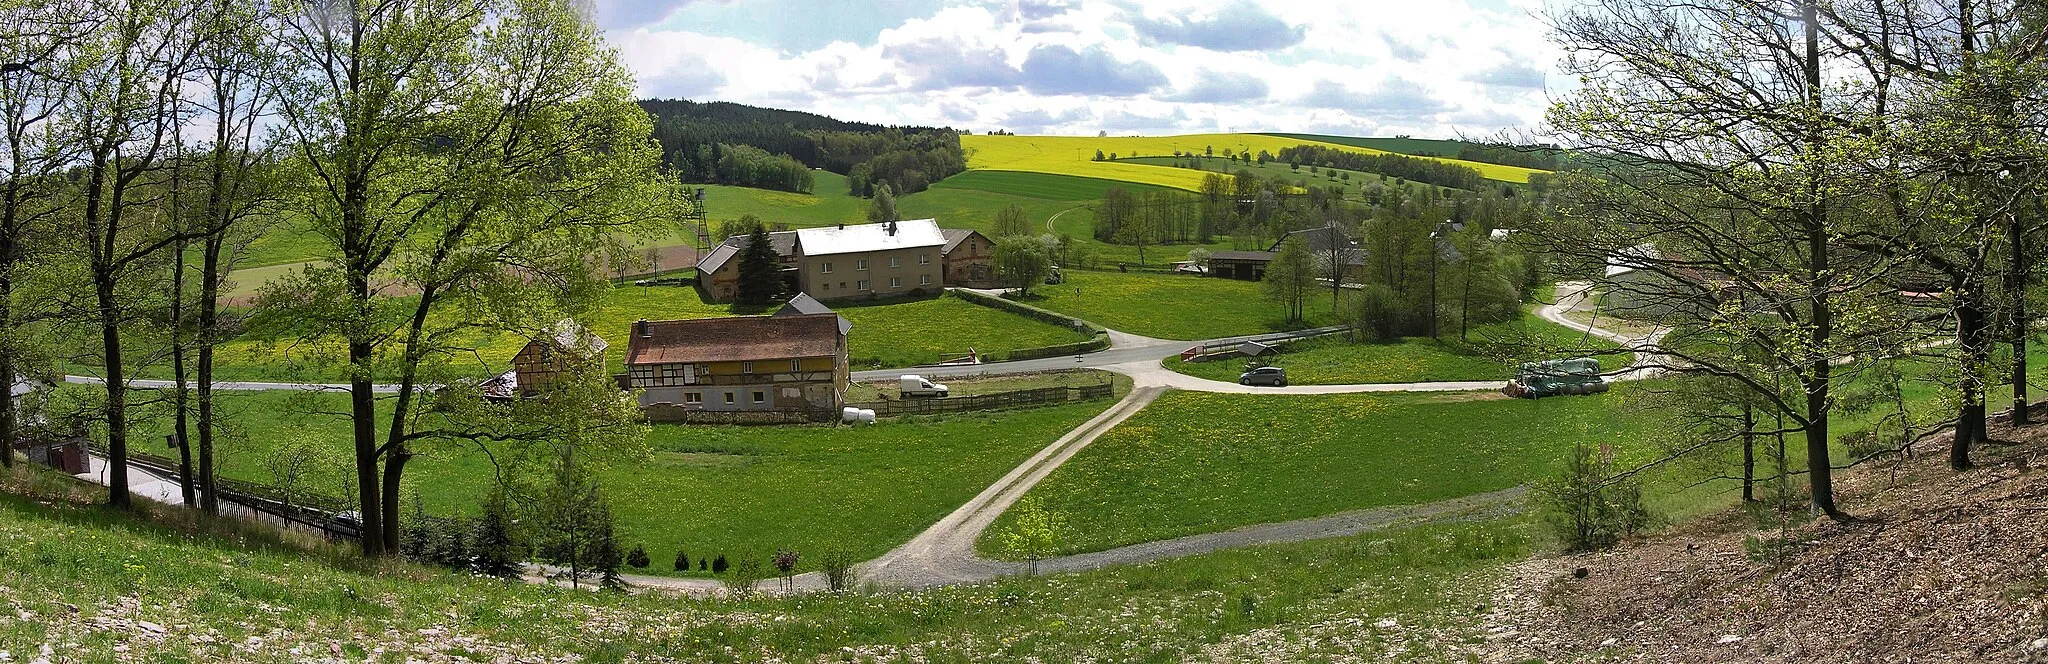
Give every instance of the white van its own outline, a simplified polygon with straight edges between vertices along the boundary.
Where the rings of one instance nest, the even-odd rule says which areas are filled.
[[[906,398],[916,396],[945,398],[949,391],[947,385],[934,383],[920,376],[914,375],[901,375],[899,379],[899,389],[901,396]]]

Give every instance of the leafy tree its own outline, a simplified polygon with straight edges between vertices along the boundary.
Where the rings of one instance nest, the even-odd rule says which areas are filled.
[[[1209,265],[1213,253],[1208,249],[1204,247],[1198,247],[1188,251],[1187,256],[1187,260],[1192,264],[1202,268],[1206,271]]]
[[[833,548],[827,550],[820,558],[820,567],[826,578],[828,590],[835,592],[841,592],[852,589],[856,580],[855,567],[859,561],[851,551],[843,548]]]
[[[768,232],[758,224],[750,231],[746,245],[741,251],[738,269],[738,289],[737,298],[740,302],[750,304],[769,304],[781,295],[785,286],[782,276],[780,259],[773,247]]]
[[[1105,153],[1099,149],[1095,151],[1093,161],[1099,162],[1105,160]]]
[[[885,182],[876,185],[867,218],[870,223],[898,220],[895,197],[890,185]]]
[[[1013,203],[999,208],[995,216],[992,232],[993,236],[997,239],[1008,237],[1033,235],[1031,227],[1021,206]]]
[[[279,129],[305,181],[292,187],[311,237],[322,239],[318,261],[264,290],[265,325],[273,336],[346,352],[355,456],[366,536],[361,543],[366,556],[386,552],[395,538],[400,481],[416,446],[432,440],[472,442],[492,440],[462,431],[418,428],[421,410],[448,410],[450,398],[476,398],[472,389],[428,390],[427,386],[474,384],[491,370],[452,361],[473,354],[472,342],[497,332],[533,330],[582,310],[610,287],[590,257],[630,257],[634,235],[660,232],[674,217],[667,207],[674,178],[662,176],[647,114],[633,103],[631,79],[582,10],[563,0],[501,4],[477,0],[396,0],[361,6],[337,0],[279,0],[273,36],[284,80]],[[472,416],[489,419],[490,409],[465,407]],[[395,385],[385,400],[371,387]],[[513,408],[494,412],[508,416],[529,411]]]
[[[1115,237],[1122,227],[1138,214],[1138,202],[1132,193],[1121,187],[1110,187],[1105,191],[1103,199],[1097,209],[1093,229],[1093,235],[1098,241],[1109,242]]]
[[[750,235],[754,230],[767,228],[762,220],[751,214],[745,214],[737,218],[722,221],[715,227],[716,239],[721,241],[737,236]]]
[[[1309,293],[1314,287],[1315,272],[1314,259],[1298,237],[1291,237],[1282,243],[1280,250],[1269,263],[1263,277],[1262,288],[1267,298],[1283,306],[1291,323],[1298,323],[1304,320],[1304,306]]]
[[[1038,238],[1013,236],[996,239],[992,257],[993,266],[998,277],[1002,282],[1018,290],[1020,295],[1028,295],[1031,288],[1042,283],[1051,272],[1052,262],[1045,243]]]
[[[1067,527],[1065,517],[1061,514],[1045,507],[1039,498],[1032,496],[1027,496],[1017,501],[1010,511],[1016,517],[997,537],[997,545],[1006,555],[1027,560],[1030,574],[1036,575],[1038,561],[1058,553],[1066,535]]]

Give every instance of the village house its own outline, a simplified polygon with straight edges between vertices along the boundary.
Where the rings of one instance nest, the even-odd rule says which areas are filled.
[[[771,245],[781,260],[786,288],[823,301],[933,293],[947,286],[984,286],[993,282],[992,247],[986,236],[970,230],[941,230],[932,219],[847,225],[769,233]],[[707,302],[731,302],[737,295],[739,257],[749,238],[736,235],[706,254],[698,264],[698,290]]]
[[[540,337],[529,341],[513,358],[513,369],[485,384],[485,397],[501,399],[533,397],[558,376],[571,368],[568,363],[577,358],[601,362],[608,343],[583,327],[572,319],[562,319]]]
[[[651,420],[687,420],[694,413],[805,413],[818,420],[837,416],[850,378],[847,354],[847,325],[840,316],[827,310],[823,312],[666,321],[638,321],[633,324],[627,344],[625,386],[641,391],[640,404]]]
[[[942,266],[942,281],[945,285],[973,288],[993,288],[999,286],[993,266],[993,242],[985,236],[971,229],[941,229],[946,242],[940,252],[944,258]]]

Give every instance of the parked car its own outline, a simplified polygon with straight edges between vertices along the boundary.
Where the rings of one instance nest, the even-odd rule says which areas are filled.
[[[1192,261],[1179,261],[1172,264],[1173,270],[1177,273],[1202,275],[1206,275],[1210,272],[1207,267],[1196,263]]]
[[[916,396],[943,398],[948,396],[949,390],[946,385],[932,382],[920,376],[914,375],[900,375],[899,380],[899,389],[901,396],[906,398]]]
[[[1243,372],[1240,376],[1240,385],[1268,385],[1276,387],[1285,387],[1289,383],[1284,368],[1275,366],[1260,367]]]

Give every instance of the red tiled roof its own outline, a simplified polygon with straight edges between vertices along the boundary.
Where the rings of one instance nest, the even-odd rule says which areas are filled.
[[[626,360],[627,365],[748,361],[835,356],[839,348],[839,317],[834,313],[779,316],[749,316],[690,320],[646,322],[644,332],[638,322],[630,332]]]

